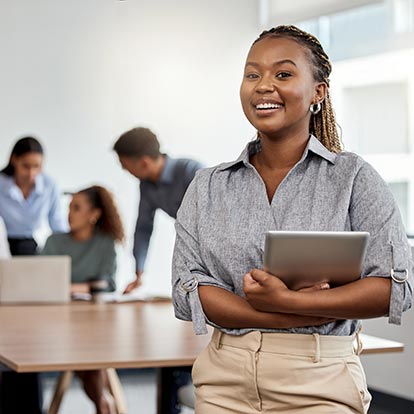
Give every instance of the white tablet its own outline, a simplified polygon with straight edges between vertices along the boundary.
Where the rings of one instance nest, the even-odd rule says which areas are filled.
[[[264,257],[264,270],[277,276],[286,283],[289,288],[295,290],[324,282],[328,282],[333,287],[345,284],[356,280],[360,278],[364,258],[368,242],[369,232],[325,232],[303,231],[268,231],[266,235]]]

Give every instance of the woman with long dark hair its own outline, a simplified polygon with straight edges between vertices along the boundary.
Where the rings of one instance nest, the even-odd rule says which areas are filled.
[[[18,140],[13,147],[8,164],[0,172],[0,214],[5,224],[10,251],[13,256],[20,255],[34,255],[37,251],[37,243],[34,238],[34,234],[47,220],[52,232],[66,231],[67,226],[61,213],[59,192],[53,180],[42,172],[44,153],[43,147],[38,140],[32,137],[25,137]],[[7,413],[16,412],[30,414],[42,414],[42,390],[40,378],[38,373],[23,373],[5,372],[2,376],[0,388],[0,413]]]
[[[37,244],[33,236],[35,231],[39,229],[43,222],[47,220],[52,232],[63,232],[68,228],[61,213],[59,192],[53,180],[42,172],[44,153],[42,146],[38,140],[32,137],[25,137],[18,140],[13,147],[8,164],[0,173],[0,215],[5,222],[10,248],[12,255],[31,255],[36,253]]]

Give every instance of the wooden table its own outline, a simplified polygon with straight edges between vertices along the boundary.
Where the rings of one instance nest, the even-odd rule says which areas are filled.
[[[0,306],[0,362],[18,372],[41,372],[63,370],[85,370],[111,367],[116,368],[129,368],[172,367],[192,364],[196,356],[208,342],[208,336],[194,336],[191,324],[175,319],[171,303],[135,303],[113,304],[86,304],[43,306]]]
[[[404,352],[404,344],[402,343],[365,334],[361,334],[361,340],[363,344],[363,349],[362,354],[364,355],[384,353],[399,352]]]
[[[175,319],[171,302],[155,303],[137,303],[107,304],[77,303],[65,305],[30,306],[0,306],[0,363],[17,372],[37,372],[98,369],[107,368],[158,368],[158,387],[157,414],[169,414],[170,396],[168,391],[171,385],[173,367],[192,365],[196,357],[207,344],[210,336],[195,336],[191,324]]]
[[[0,363],[18,372],[37,372],[98,369],[107,368],[160,368],[160,380],[162,385],[168,389],[169,374],[172,367],[192,365],[196,357],[207,344],[209,340],[209,335],[199,336],[194,335],[191,324],[175,319],[171,303],[139,303],[103,304],[80,303],[64,305],[30,306],[0,306]],[[403,351],[403,344],[378,338],[362,335],[365,346],[364,353],[399,352]],[[159,392],[158,413],[168,413],[167,403],[161,400]]]

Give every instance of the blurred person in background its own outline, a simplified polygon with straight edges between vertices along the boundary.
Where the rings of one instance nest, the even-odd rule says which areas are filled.
[[[115,242],[123,242],[124,236],[123,226],[111,193],[103,187],[95,185],[79,191],[73,195],[69,210],[69,218],[70,232],[51,235],[47,240],[42,253],[44,255],[68,255],[72,258],[71,290],[73,294],[90,292],[93,285],[98,281],[102,283],[101,290],[112,291],[116,288],[115,278],[116,266],[116,259]],[[77,371],[87,395],[95,405],[97,414],[115,414],[115,409],[113,399],[105,390],[107,379],[105,370],[89,370],[87,371]],[[96,346],[105,346],[105,344],[99,344]]]
[[[128,293],[142,284],[142,277],[150,240],[153,230],[154,217],[157,209],[161,209],[171,217],[175,219],[185,193],[197,171],[203,167],[201,163],[191,159],[179,159],[171,158],[160,151],[160,144],[155,134],[148,128],[138,127],[130,130],[121,135],[114,145],[113,149],[117,153],[121,166],[140,181],[140,200],[134,238],[134,245],[133,252],[136,264],[136,279],[127,286],[124,293]],[[178,389],[191,383],[191,378],[187,368],[178,368],[173,372],[171,381],[172,385],[170,396],[171,414],[180,413],[181,407],[178,398]]]
[[[117,154],[122,167],[140,181],[140,200],[134,238],[133,254],[136,262],[136,279],[127,286],[124,293],[128,293],[142,284],[142,277],[150,240],[153,230],[154,217],[157,209],[161,209],[171,217],[175,219],[183,197],[195,174],[202,166],[199,162],[189,159],[174,159],[160,152],[160,144],[155,134],[148,128],[138,127],[130,130],[121,135],[114,145],[113,149]]]
[[[10,251],[7,238],[7,232],[4,223],[3,219],[0,216],[0,259],[6,259],[10,257]]]
[[[10,251],[13,256],[22,255],[33,255],[37,253],[37,243],[34,238],[34,232],[40,228],[46,219],[53,232],[62,232],[67,230],[67,223],[62,216],[59,190],[53,180],[43,172],[44,151],[42,146],[38,140],[32,137],[25,137],[18,140],[13,147],[8,164],[0,172],[0,214],[5,224]],[[42,388],[39,373],[27,373],[3,372],[0,387],[0,413],[13,413],[40,414],[42,410]]]

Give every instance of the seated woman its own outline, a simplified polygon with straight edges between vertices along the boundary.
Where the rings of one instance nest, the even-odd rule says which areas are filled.
[[[91,280],[107,280],[108,291],[115,290],[115,280],[116,262],[115,241],[122,241],[124,237],[123,226],[112,196],[105,188],[98,186],[92,186],[74,194],[69,209],[69,217],[70,233],[54,234],[47,239],[43,252],[44,255],[69,255],[72,259],[72,293],[85,293],[89,292]],[[97,414],[111,414],[113,403],[104,392],[105,379],[105,371],[101,370],[76,372],[82,381],[86,393],[96,406]]]

